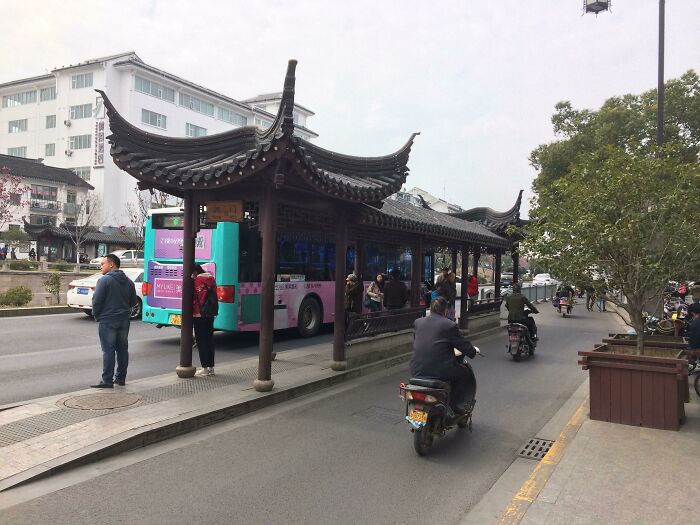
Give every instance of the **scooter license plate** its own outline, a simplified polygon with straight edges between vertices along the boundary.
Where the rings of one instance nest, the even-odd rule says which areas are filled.
[[[520,336],[518,335],[511,335],[509,338],[510,341],[513,342],[519,342],[520,338]]]
[[[411,410],[408,417],[412,420],[419,423],[427,423],[428,417],[428,413],[420,410],[412,409],[414,410]]]

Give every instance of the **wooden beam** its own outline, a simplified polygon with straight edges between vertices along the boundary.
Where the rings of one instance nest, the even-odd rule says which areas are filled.
[[[176,370],[178,377],[189,378],[194,376],[196,368],[192,366],[193,322],[193,307],[194,287],[192,276],[194,268],[195,250],[195,240],[198,223],[198,206],[192,189],[184,192],[183,256],[182,285],[182,298],[180,344],[180,363]]]
[[[460,300],[460,312],[458,325],[460,329],[467,329],[468,325],[468,294],[469,272],[469,245],[465,244],[462,247],[461,283]]]
[[[334,316],[334,329],[333,358],[331,366],[334,370],[339,371],[345,370],[347,366],[345,351],[345,339],[346,321],[344,296],[346,275],[347,271],[346,266],[346,254],[348,241],[347,215],[346,210],[342,207],[337,211],[336,228],[335,265],[336,272],[335,287]]]

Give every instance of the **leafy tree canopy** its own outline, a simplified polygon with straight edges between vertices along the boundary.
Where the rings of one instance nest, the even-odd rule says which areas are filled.
[[[601,153],[608,146],[615,146],[632,155],[651,155],[656,145],[657,89],[653,89],[639,95],[631,94],[609,98],[598,111],[574,109],[569,101],[556,104],[552,122],[557,141],[539,146],[531,153],[530,162],[539,173],[533,185],[536,192],[540,191],[556,180],[568,174],[577,158],[595,152]],[[676,161],[682,164],[698,162],[700,150],[700,79],[695,71],[689,70],[681,78],[668,81],[665,86],[664,121],[665,141],[676,146],[666,153],[675,156]]]

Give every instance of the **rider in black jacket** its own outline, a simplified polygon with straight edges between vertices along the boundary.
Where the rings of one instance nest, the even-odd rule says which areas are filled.
[[[450,397],[453,410],[460,413],[464,413],[466,409],[464,405],[466,393],[470,391],[473,375],[467,368],[458,364],[454,352],[455,348],[472,359],[478,351],[460,332],[456,324],[445,316],[449,307],[448,300],[443,297],[437,297],[431,304],[429,316],[417,319],[414,324],[414,333],[413,354],[410,365],[412,377],[427,379],[437,379],[451,383],[451,393]]]

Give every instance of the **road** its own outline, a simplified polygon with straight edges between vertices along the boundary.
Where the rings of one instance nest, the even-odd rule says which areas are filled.
[[[398,383],[408,377],[407,364],[167,442],[91,469],[43,495],[38,488],[29,501],[1,510],[0,524],[73,523],[287,523],[456,523],[477,503],[514,460],[520,447],[537,433],[586,378],[577,364],[577,350],[590,348],[617,325],[612,313],[595,313],[578,306],[572,319],[557,317],[551,307],[543,305],[538,320],[541,341],[535,357],[515,364],[506,354],[504,333],[478,342],[486,357],[473,361],[479,385],[473,432],[453,431],[435,443],[431,456],[422,459],[413,452],[411,435],[403,418],[403,406],[396,394]]]
[[[100,381],[102,359],[97,332],[97,324],[82,313],[70,314],[0,318],[0,405],[83,389]],[[135,321],[131,323],[129,340],[130,362],[127,381],[174,371],[179,362],[179,331],[173,327],[158,329],[152,324]],[[257,333],[216,333],[214,337],[218,364],[257,355]],[[291,330],[275,334],[275,343],[280,350],[302,346],[308,342],[298,337]],[[320,342],[332,340],[327,327],[314,341]],[[193,358],[195,365],[199,363],[196,349]]]

